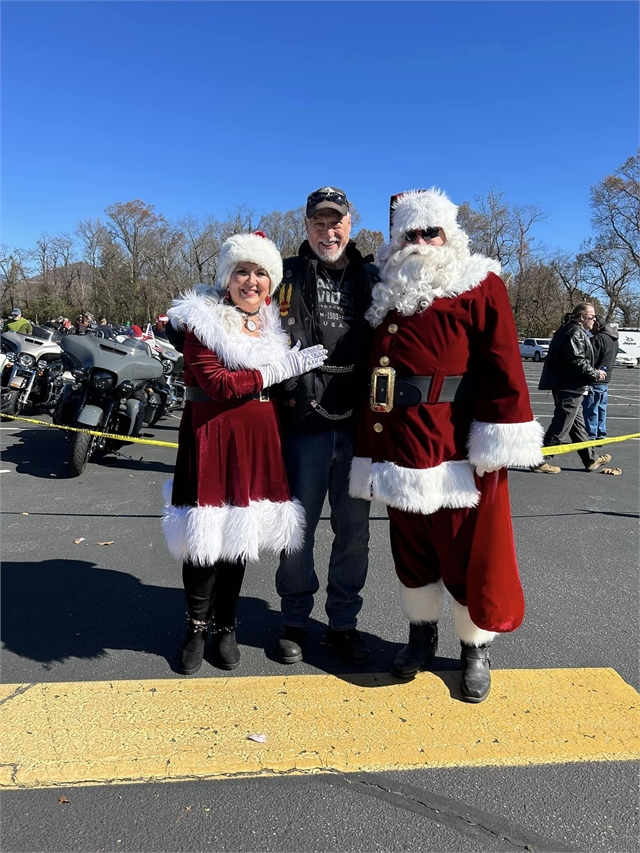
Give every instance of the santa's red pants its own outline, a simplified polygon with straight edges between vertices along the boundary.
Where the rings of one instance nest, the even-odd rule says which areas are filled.
[[[466,604],[466,578],[473,538],[478,512],[477,508],[441,509],[429,515],[403,511],[387,506],[390,523],[390,542],[397,575],[403,585],[412,589],[434,583],[441,579],[453,597],[462,604]]]
[[[506,468],[475,479],[482,498],[477,508],[441,509],[430,515],[408,512],[388,507],[391,546],[397,574],[402,584],[409,589],[424,587],[442,579],[445,587],[460,604],[468,606],[471,620],[478,627],[488,631],[506,632],[514,630],[521,624],[524,614],[524,598],[519,576],[511,520]]]

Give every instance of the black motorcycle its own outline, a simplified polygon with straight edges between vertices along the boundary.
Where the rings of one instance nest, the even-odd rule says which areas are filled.
[[[123,440],[109,439],[84,433],[66,432],[71,445],[68,476],[77,477],[83,472],[90,457],[96,450],[107,452],[114,451],[126,444],[128,437],[137,437],[144,422],[155,416],[156,408],[148,392],[152,383],[162,377],[162,367],[158,359],[152,357],[148,345],[131,339],[123,344],[90,335],[64,337],[60,343],[63,363],[72,373],[75,382],[64,387],[54,413],[54,423],[110,434],[121,435]]]

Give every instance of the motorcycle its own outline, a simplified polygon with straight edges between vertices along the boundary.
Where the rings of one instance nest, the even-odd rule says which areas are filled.
[[[69,461],[69,477],[76,477],[82,474],[91,455],[97,451],[116,451],[127,443],[128,438],[138,436],[144,422],[155,415],[156,409],[150,400],[148,390],[151,384],[162,376],[162,367],[158,359],[152,357],[146,344],[133,340],[121,343],[90,335],[64,337],[61,342],[62,361],[72,374],[74,382],[65,386],[54,411],[53,423],[122,436],[122,440],[109,439],[84,433],[66,433],[71,445]]]
[[[73,379],[71,374],[65,372],[60,344],[62,337],[55,329],[35,325],[31,334],[24,335],[9,331],[2,333],[1,339],[2,359],[0,366],[2,370],[1,379],[2,390],[0,410],[2,414],[19,414],[24,408],[29,407],[44,411],[54,408],[65,384]]]
[[[184,359],[182,353],[178,352],[168,341],[156,339],[152,347],[155,356],[161,363],[164,381],[155,383],[153,390],[160,395],[162,403],[156,417],[151,426],[161,418],[179,408],[184,404],[185,396],[185,388],[183,380]]]

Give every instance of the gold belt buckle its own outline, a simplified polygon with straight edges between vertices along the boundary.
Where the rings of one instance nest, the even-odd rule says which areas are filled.
[[[376,367],[372,372],[370,396],[370,409],[375,412],[389,413],[393,408],[394,393],[396,370],[391,367]]]

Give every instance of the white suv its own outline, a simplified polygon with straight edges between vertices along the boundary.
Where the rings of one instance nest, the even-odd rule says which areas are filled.
[[[543,360],[547,356],[551,339],[549,338],[527,338],[522,341],[519,346],[522,359],[531,359],[536,362]]]

